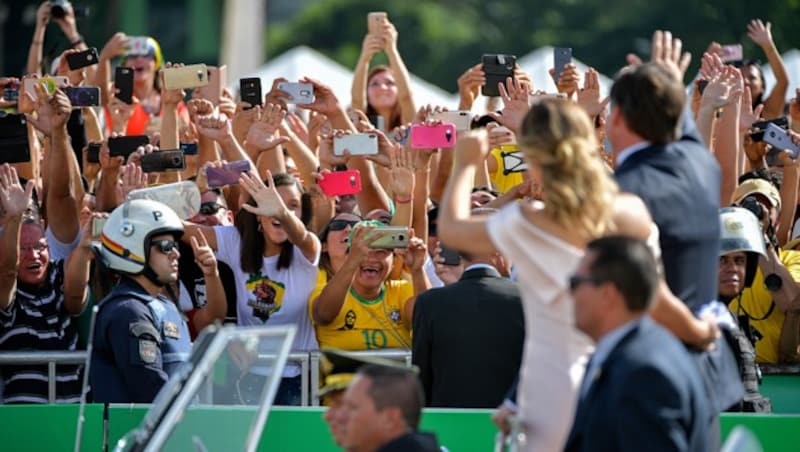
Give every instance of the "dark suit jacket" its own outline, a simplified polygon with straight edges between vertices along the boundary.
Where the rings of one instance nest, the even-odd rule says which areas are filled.
[[[653,145],[629,156],[615,171],[615,177],[622,191],[635,194],[642,198],[659,228],[661,248],[666,280],[672,292],[695,312],[700,305],[716,299],[720,235],[718,211],[720,198],[720,170],[716,161],[705,146],[690,133],[679,140],[665,145]]]
[[[669,333],[644,316],[621,340],[601,365],[598,372],[585,376],[593,381],[584,398],[580,398],[573,426],[564,451],[691,451],[704,452],[712,449],[708,432],[710,421],[710,407],[704,392],[703,383],[695,364],[682,344]]]
[[[414,310],[412,362],[420,368],[420,376],[425,392],[427,406],[477,408],[493,408],[499,405],[518,374],[524,341],[524,316],[518,287],[514,282],[502,277],[493,269],[478,268],[465,272],[457,283],[441,288],[432,289],[418,296]]]

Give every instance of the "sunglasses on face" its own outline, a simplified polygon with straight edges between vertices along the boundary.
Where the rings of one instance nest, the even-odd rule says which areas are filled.
[[[151,245],[157,248],[161,252],[165,254],[169,254],[173,250],[177,250],[179,246],[178,242],[174,240],[166,239],[158,240],[153,241]]]
[[[225,207],[215,202],[206,202],[201,204],[199,209],[199,213],[203,215],[214,215],[221,209]]]
[[[329,224],[329,231],[340,231],[346,229],[347,226],[353,227],[360,221],[354,220],[338,220],[332,220]]]

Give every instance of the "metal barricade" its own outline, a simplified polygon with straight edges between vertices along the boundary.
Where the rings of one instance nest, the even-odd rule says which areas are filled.
[[[21,351],[19,352],[4,352],[0,353],[0,366],[9,365],[38,365],[47,364],[48,368],[48,403],[55,403],[56,395],[56,365],[77,365],[84,364],[87,356],[85,351],[69,351],[55,352],[33,351]]]
[[[412,356],[410,350],[396,349],[386,349],[388,350],[364,351],[354,351],[349,353],[356,356],[370,358],[378,358],[402,362],[409,367],[412,365]],[[310,384],[311,406],[320,406],[320,401],[319,393],[320,387],[320,362],[321,352],[313,350],[310,354]]]

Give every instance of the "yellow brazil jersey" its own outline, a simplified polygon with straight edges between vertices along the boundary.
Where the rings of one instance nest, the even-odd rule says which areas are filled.
[[[778,348],[782,326],[786,315],[772,302],[772,293],[765,288],[763,272],[758,268],[752,287],[743,291],[741,298],[741,307],[737,299],[732,300],[729,306],[733,314],[739,316],[747,314],[750,318],[749,323],[755,330],[755,340],[756,362],[774,364],[778,362]],[[800,282],[800,252],[785,250],[780,250],[780,260],[790,273],[795,281]]]
[[[496,171],[489,174],[491,180],[496,190],[501,194],[503,194],[523,182],[523,172],[515,172],[505,175],[503,174],[504,166],[500,148],[491,149],[491,156],[496,162]]]
[[[413,285],[407,280],[389,280],[385,284],[380,296],[374,300],[361,299],[350,289],[335,320],[327,325],[314,324],[320,347],[328,347],[354,351],[390,348],[400,348],[411,349],[411,319],[405,319],[405,304],[413,295]],[[313,304],[327,283],[325,272],[320,270],[316,286],[310,297],[309,314],[313,322]]]

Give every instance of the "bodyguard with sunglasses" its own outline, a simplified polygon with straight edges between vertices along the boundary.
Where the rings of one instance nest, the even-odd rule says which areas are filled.
[[[108,403],[151,403],[169,377],[190,354],[191,344],[188,328],[175,304],[161,295],[162,289],[178,281],[179,255],[177,240],[184,234],[180,218],[167,206],[151,200],[132,200],[121,205],[112,212],[103,228],[99,253],[105,267],[122,275],[119,284],[101,303],[96,323],[90,380],[94,401]]]

